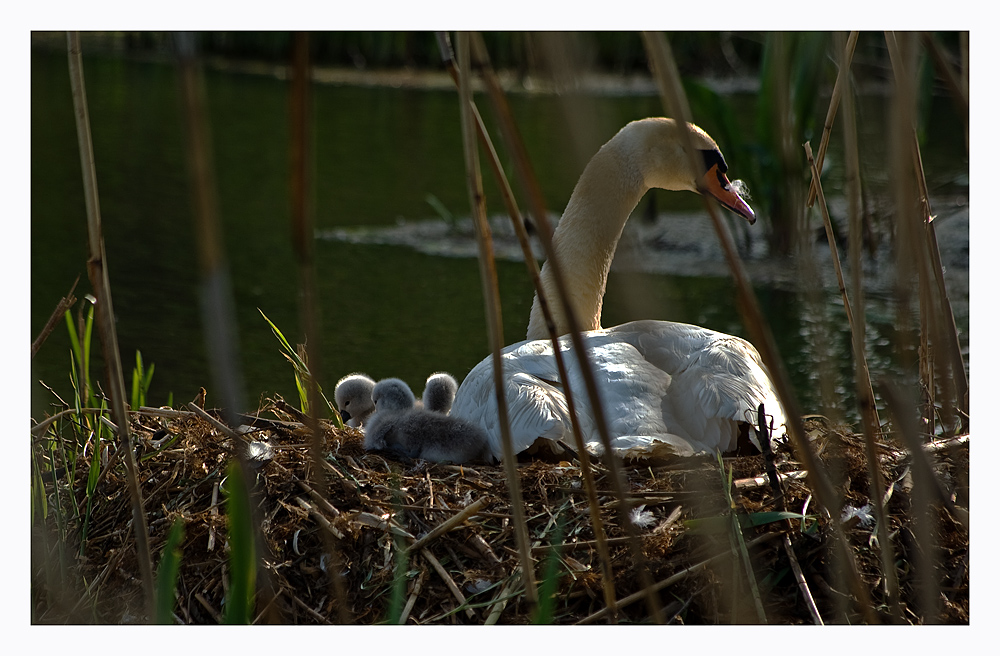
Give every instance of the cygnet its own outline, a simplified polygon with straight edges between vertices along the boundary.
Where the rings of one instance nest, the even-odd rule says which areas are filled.
[[[451,409],[458,387],[457,380],[446,372],[437,372],[427,378],[422,396],[423,407],[428,410],[448,415]]]
[[[369,450],[381,450],[414,459],[420,459],[437,462],[465,463],[475,461],[493,464],[494,460],[485,432],[474,424],[427,409],[415,407],[415,397],[406,383],[396,377],[378,381],[371,394],[376,408],[365,427],[364,449]]]
[[[372,396],[376,381],[362,373],[356,373],[344,377],[337,383],[334,395],[338,410],[347,425],[356,428],[360,428],[364,425],[375,410],[375,406]]]

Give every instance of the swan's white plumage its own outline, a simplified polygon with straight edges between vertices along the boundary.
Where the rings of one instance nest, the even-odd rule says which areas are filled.
[[[662,321],[637,321],[601,330],[600,317],[607,276],[624,223],[644,193],[652,186],[674,190],[705,191],[752,222],[754,212],[736,195],[725,175],[725,163],[713,139],[696,127],[691,135],[708,168],[693,174],[675,123],[669,119],[646,119],[628,124],[591,159],[576,186],[552,240],[567,280],[569,299],[586,331],[583,335],[593,368],[615,452],[628,456],[689,455],[735,449],[740,421],[756,425],[756,408],[761,402],[781,435],[785,416],[757,351],[746,340],[696,326]],[[505,348],[502,357],[514,452],[524,451],[540,437],[573,445],[571,421],[550,342],[536,295],[528,328],[528,340]],[[459,388],[451,413],[485,428],[494,456],[502,456],[491,357],[475,366]],[[591,404],[568,335],[560,339],[584,443],[590,451],[602,451]],[[567,333],[567,322],[559,306],[549,264],[540,275],[559,334]]]
[[[741,338],[686,324],[655,321],[638,321],[584,333],[615,451],[625,455],[689,455],[735,449],[738,423],[742,421],[755,423],[757,405],[762,402],[777,426],[784,424],[784,416],[755,349]],[[540,438],[562,441],[573,447],[572,426],[549,340],[534,340],[514,344],[503,351],[504,375],[514,451],[521,452]],[[495,458],[502,455],[495,397],[492,382],[492,360],[488,357],[473,369],[462,384],[451,414],[479,424],[486,430]],[[559,338],[585,444],[592,452],[602,450],[593,412],[569,336]]]

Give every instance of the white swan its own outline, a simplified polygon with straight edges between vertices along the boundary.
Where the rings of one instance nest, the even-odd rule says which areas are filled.
[[[706,193],[753,224],[756,217],[725,176],[727,167],[714,139],[693,125],[690,137],[698,152],[699,171],[692,171],[679,127],[672,119],[650,118],[629,123],[595,154],[581,175],[552,240],[567,283],[569,297],[584,334],[615,452],[624,456],[690,455],[735,450],[741,422],[756,425],[757,407],[762,402],[778,434],[784,433],[784,412],[756,349],[743,339],[696,326],[662,321],[637,321],[610,328],[600,329],[601,308],[609,269],[625,222],[644,193],[652,187]],[[501,354],[514,452],[524,451],[539,438],[560,440],[573,447],[570,418],[540,306],[535,296],[525,341],[507,347]],[[450,416],[463,418],[486,429],[495,458],[502,456],[491,356],[471,370],[458,390]],[[591,406],[568,335],[560,339],[585,445],[594,452],[602,451]],[[541,280],[560,336],[568,331],[548,262],[541,271]],[[759,448],[754,430],[749,434]]]
[[[427,378],[422,396],[423,407],[428,410],[438,412],[445,415],[449,414],[457,392],[458,384],[454,377],[444,371],[433,374]]]
[[[381,379],[375,386],[371,395],[377,408],[365,426],[364,449],[369,450],[382,450],[415,459],[453,463],[484,462],[492,464],[494,459],[486,433],[479,427],[468,422],[425,408],[415,407],[415,397],[406,383],[398,378]]]
[[[361,373],[355,373],[341,378],[336,385],[334,395],[338,410],[347,425],[360,429],[375,410],[375,405],[372,399],[372,392],[376,384],[374,380],[365,374]]]

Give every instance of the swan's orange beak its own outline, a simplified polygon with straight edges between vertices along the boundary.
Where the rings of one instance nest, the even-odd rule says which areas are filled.
[[[756,220],[755,214],[749,206],[735,191],[724,173],[719,170],[718,164],[714,164],[701,180],[699,186],[702,191],[709,194],[726,207],[743,217],[752,225]]]

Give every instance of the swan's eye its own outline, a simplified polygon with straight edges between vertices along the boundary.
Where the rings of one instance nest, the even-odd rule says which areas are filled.
[[[702,150],[701,152],[705,162],[706,172],[712,169],[713,166],[718,165],[718,170],[720,174],[724,174],[727,172],[728,168],[722,154],[717,150]]]

